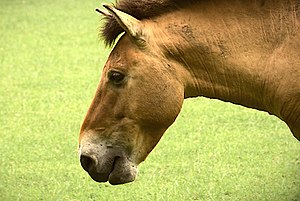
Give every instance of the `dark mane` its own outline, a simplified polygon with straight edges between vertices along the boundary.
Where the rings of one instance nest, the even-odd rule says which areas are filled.
[[[116,2],[115,7],[120,10],[129,14],[140,20],[155,17],[168,12],[172,11],[184,6],[195,2],[200,0],[120,0]],[[106,45],[111,46],[115,41],[119,34],[123,32],[123,30],[114,18],[105,17],[105,22],[103,28],[102,26],[101,35],[104,39]]]

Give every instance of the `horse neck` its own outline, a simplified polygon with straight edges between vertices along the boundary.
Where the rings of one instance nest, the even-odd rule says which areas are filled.
[[[232,5],[232,7],[223,5],[219,7],[211,3],[202,3],[171,13],[166,16],[157,19],[156,23],[160,24],[161,30],[157,31],[160,45],[168,59],[175,61],[178,67],[179,74],[185,86],[185,97],[206,96],[204,97],[215,98],[268,112],[279,115],[276,100],[272,99],[277,95],[274,89],[278,88],[276,80],[270,83],[270,59],[276,50],[286,39],[291,32],[296,23],[297,19],[294,15],[285,15],[285,10],[280,11],[288,23],[278,23],[280,16],[274,15],[270,11],[264,12],[258,9],[254,10],[253,4],[249,9],[242,4]],[[273,8],[277,7],[273,4]]]

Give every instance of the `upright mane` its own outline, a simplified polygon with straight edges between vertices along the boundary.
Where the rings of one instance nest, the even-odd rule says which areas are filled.
[[[118,0],[114,6],[118,9],[131,15],[139,20],[152,18],[179,8],[187,5],[202,0],[144,0]],[[103,28],[102,26],[101,35],[104,39],[106,45],[112,46],[119,34],[124,31],[114,18],[110,17],[105,17],[105,22]]]

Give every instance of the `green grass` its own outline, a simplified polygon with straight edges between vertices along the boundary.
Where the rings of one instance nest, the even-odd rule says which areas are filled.
[[[0,8],[0,168],[0,201],[53,200],[150,200],[247,200],[300,201],[300,144],[292,135],[285,124],[268,114],[219,101],[200,98],[187,100],[177,121],[168,131],[146,161],[140,165],[138,178],[134,183],[118,186],[111,186],[107,183],[101,184],[92,181],[80,166],[77,154],[77,142],[80,125],[94,94],[101,70],[109,52],[98,39],[98,28],[101,22],[94,8],[101,5],[98,1],[20,0],[0,0]]]

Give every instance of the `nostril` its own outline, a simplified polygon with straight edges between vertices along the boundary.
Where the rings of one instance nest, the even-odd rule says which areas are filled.
[[[88,172],[90,171],[91,167],[95,165],[95,161],[90,157],[89,156],[81,155],[80,158],[80,162],[84,170]]]

